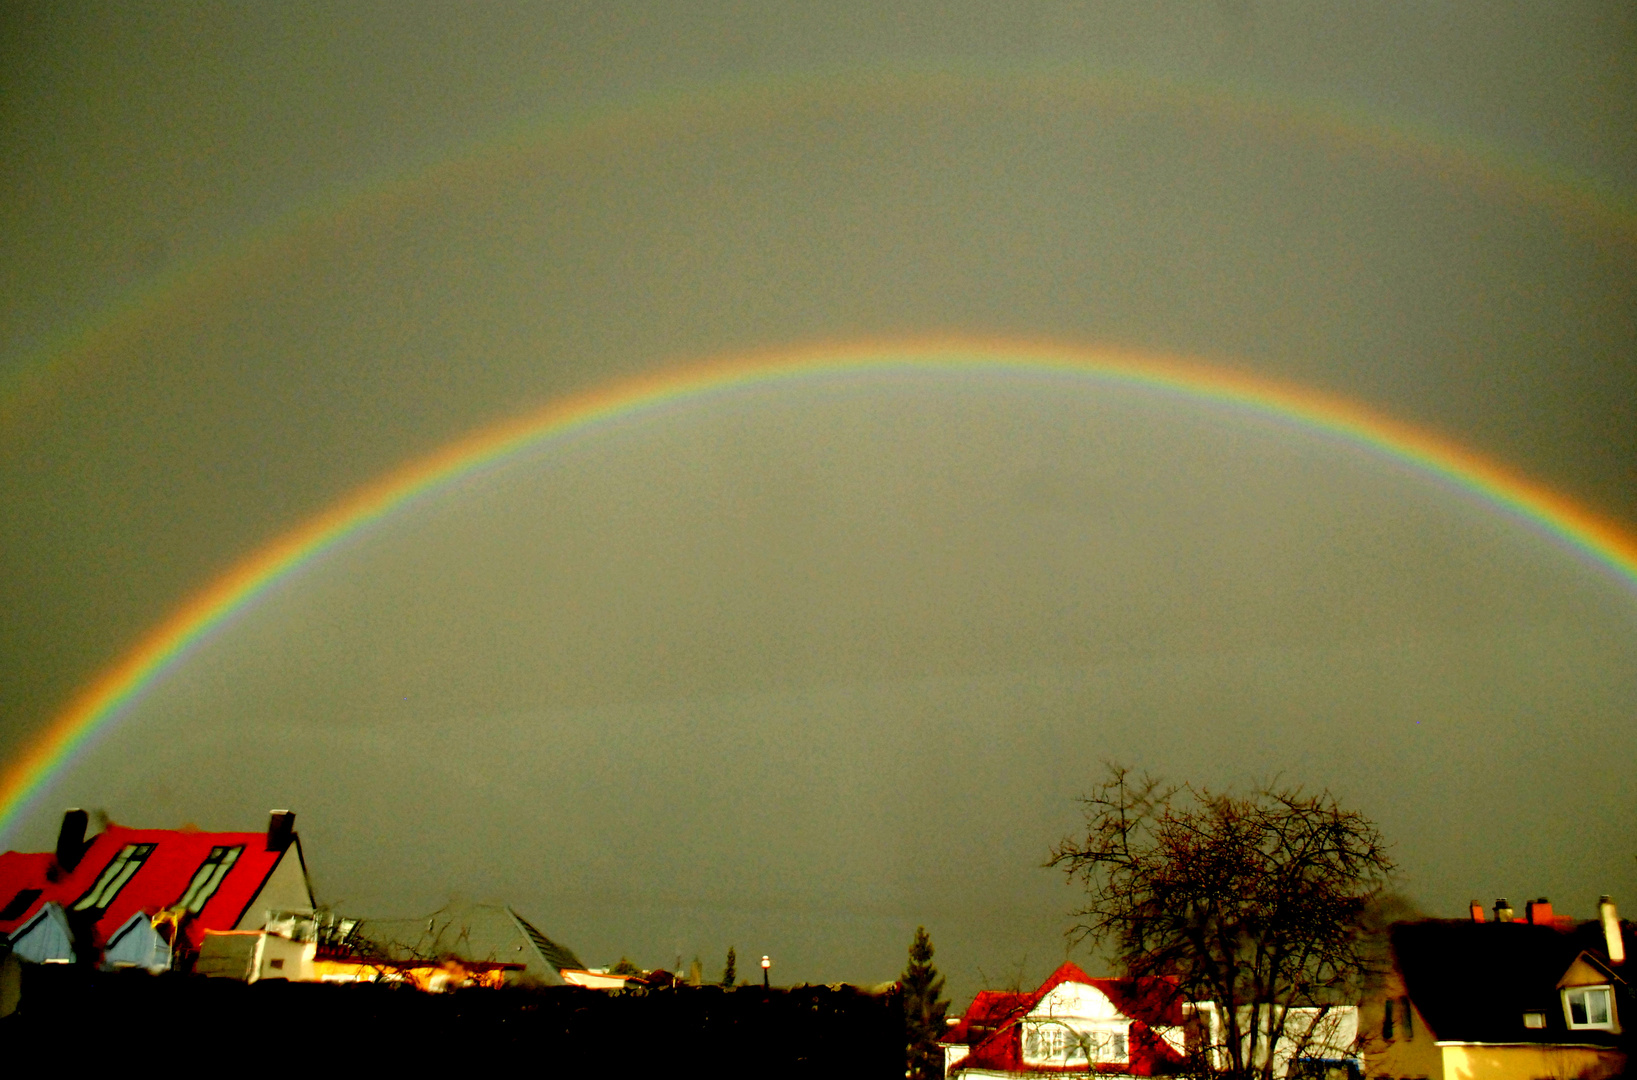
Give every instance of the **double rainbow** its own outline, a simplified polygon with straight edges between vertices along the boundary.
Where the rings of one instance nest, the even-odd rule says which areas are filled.
[[[1448,440],[1333,396],[1179,358],[1011,341],[946,339],[845,345],[721,360],[630,379],[558,400],[537,411],[481,429],[370,484],[255,552],[182,605],[80,693],[41,736],[0,775],[0,836],[8,832],[28,805],[106,728],[200,642],[272,586],[344,541],[415,501],[431,496],[473,472],[529,450],[613,423],[766,386],[791,387],[841,377],[880,373],[991,373],[1076,378],[1089,387],[1133,387],[1215,407],[1283,421],[1286,425],[1351,444],[1403,464],[1557,541],[1637,594],[1637,540],[1574,502]]]

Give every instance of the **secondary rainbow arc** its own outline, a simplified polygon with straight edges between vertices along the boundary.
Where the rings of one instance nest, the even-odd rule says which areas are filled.
[[[338,544],[397,510],[476,471],[550,441],[649,410],[766,384],[794,383],[823,376],[892,371],[1069,374],[1107,385],[1126,385],[1166,391],[1198,402],[1243,409],[1346,440],[1427,473],[1550,536],[1607,572],[1637,596],[1637,538],[1579,504],[1451,441],[1350,401],[1289,384],[1180,358],[1043,343],[966,339],[860,343],[765,353],[677,368],[621,381],[554,401],[536,411],[480,429],[366,486],[250,555],[175,610],[122,657],[90,682],[0,776],[0,836],[7,835],[25,810],[90,742],[199,642],[274,585]]]
[[[1144,103],[1216,113],[1247,123],[1287,127],[1386,155],[1422,161],[1466,181],[1492,185],[1565,212],[1602,239],[1637,240],[1637,207],[1629,191],[1554,162],[1533,159],[1483,139],[1400,118],[1375,115],[1355,106],[1235,85],[1155,79],[1130,71],[1089,72],[1073,68],[939,68],[927,70],[854,69],[744,78],[648,95],[568,114],[536,113],[426,155],[409,166],[332,188],[143,281],[15,357],[0,356],[0,422],[15,422],[70,369],[107,341],[134,330],[141,320],[222,287],[236,270],[306,230],[331,230],[362,208],[390,203],[426,186],[473,173],[518,154],[587,137],[609,137],[647,122],[685,123],[723,110],[751,114],[816,99],[820,93],[894,97],[1000,89],[1012,93]]]

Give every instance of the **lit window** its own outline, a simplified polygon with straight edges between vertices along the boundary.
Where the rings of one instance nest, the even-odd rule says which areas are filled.
[[[1026,1047],[1025,1051],[1026,1057],[1035,1060],[1056,1059],[1065,1058],[1068,1042],[1068,1033],[1064,1027],[1054,1023],[1048,1024],[1030,1024],[1027,1029]]]
[[[1025,1026],[1024,1056],[1027,1061],[1065,1064],[1082,1061],[1103,1062],[1125,1062],[1129,1057],[1127,1032],[1087,1031],[1075,1029],[1061,1022],[1031,1022]]]
[[[1527,1012],[1522,1015],[1526,1029],[1544,1029],[1546,1025],[1546,1021],[1545,1014],[1541,1012]]]
[[[242,846],[218,846],[212,848],[208,856],[196,871],[184,893],[173,906],[184,909],[193,914],[200,913],[205,904],[215,892],[224,878],[243,850]]]
[[[1567,988],[1563,993],[1569,1027],[1584,1029],[1614,1029],[1610,987],[1606,986]]]
[[[75,903],[73,911],[105,910],[155,849],[155,844],[130,844],[124,846],[105,868],[90,889]]]

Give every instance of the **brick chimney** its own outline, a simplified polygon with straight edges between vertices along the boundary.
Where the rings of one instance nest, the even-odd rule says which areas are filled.
[[[1494,905],[1495,921],[1502,923],[1512,922],[1514,913],[1507,898],[1497,898]]]
[[[1528,902],[1526,906],[1526,917],[1529,924],[1541,926],[1555,926],[1552,907],[1548,898],[1542,897],[1536,900]]]
[[[55,849],[55,858],[58,865],[65,871],[72,871],[77,865],[86,850],[85,836],[88,820],[87,812],[79,807],[65,810]]]
[[[288,847],[293,836],[294,812],[289,810],[272,810],[270,816],[266,839],[266,851],[282,851]]]
[[[1470,913],[1472,922],[1477,923],[1482,923],[1486,922],[1486,916],[1485,909],[1479,900],[1473,899],[1470,903]]]
[[[1599,916],[1604,935],[1606,952],[1611,962],[1615,964],[1623,963],[1625,956],[1621,926],[1614,902],[1610,896],[1605,895],[1600,897],[1599,906]]]

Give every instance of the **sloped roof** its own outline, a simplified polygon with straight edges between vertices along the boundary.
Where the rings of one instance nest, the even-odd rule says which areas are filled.
[[[1035,997],[1032,993],[983,990],[978,993],[969,1007],[956,1024],[951,1026],[942,1041],[946,1043],[970,1044],[981,1040],[1013,1018],[1026,1011],[1025,1005]]]
[[[1182,1002],[1170,980],[1154,978],[1093,978],[1072,962],[1065,962],[1032,993],[1018,994],[982,992],[944,1041],[963,1042],[983,1031],[989,1032],[973,1039],[972,1052],[953,1064],[952,1068],[978,1068],[1002,1071],[1035,1071],[1023,1064],[1020,1021],[1029,1016],[1052,990],[1068,982],[1089,986],[1105,994],[1120,1013],[1131,1020],[1128,1049],[1131,1072],[1141,1075],[1159,1071],[1156,1066],[1180,1063],[1180,1059],[1154,1030],[1182,1023]],[[1083,1065],[1076,1071],[1089,1071]]]
[[[505,909],[516,922],[544,961],[560,974],[564,969],[577,970],[584,970],[584,965],[570,949],[548,938],[530,923],[509,907]]]
[[[365,919],[360,922],[358,936],[384,955],[397,960],[448,956],[471,962],[487,961],[524,964],[523,976],[526,980],[555,984],[562,982],[561,969],[584,969],[572,950],[552,940],[506,905],[455,902],[427,916],[416,918]]]
[[[0,905],[6,905],[26,890],[40,890],[21,914],[0,923],[0,933],[11,934],[45,904],[54,901],[69,910],[88,891],[108,865],[126,845],[154,844],[154,850],[126,883],[93,926],[93,944],[99,948],[111,933],[139,911],[150,915],[179,901],[214,846],[244,848],[199,913],[184,925],[188,940],[196,946],[205,929],[228,929],[237,924],[285,852],[268,850],[265,832],[204,832],[193,830],[133,829],[112,824],[91,840],[73,870],[64,872],[51,853],[6,853],[0,856]],[[299,859],[299,839],[291,842]]]
[[[46,901],[43,894],[52,884],[51,870],[54,864],[54,854],[50,852],[34,853],[7,851],[0,854],[0,917],[0,934],[9,934],[22,926]]]
[[[1568,930],[1520,922],[1476,923],[1464,920],[1429,920],[1395,925],[1390,934],[1394,957],[1408,994],[1436,1040],[1474,1043],[1619,1044],[1622,1037],[1606,1031],[1568,1028],[1557,983],[1583,951],[1607,965],[1601,926],[1593,921]],[[1629,1008],[1630,990],[1616,980],[1617,1012]],[[1544,1028],[1525,1027],[1524,1013],[1543,1013]]]

